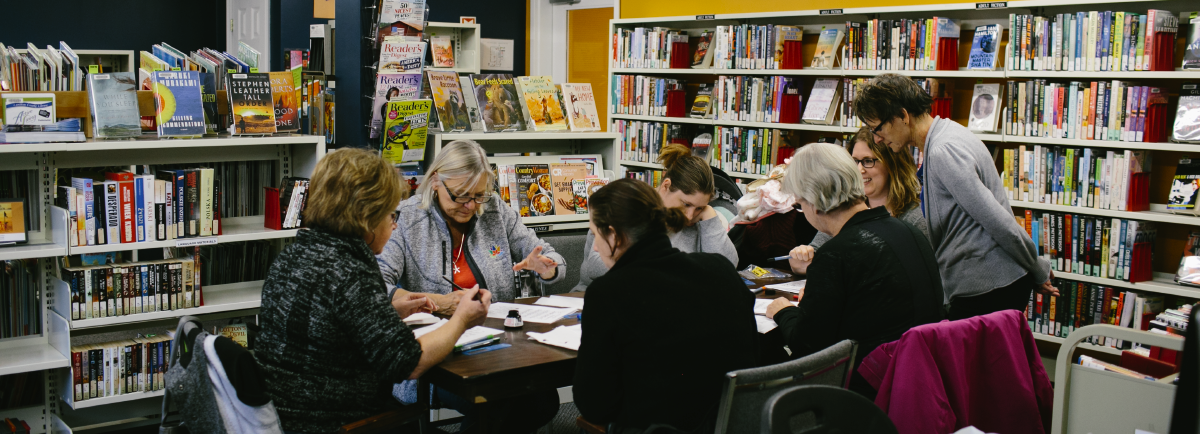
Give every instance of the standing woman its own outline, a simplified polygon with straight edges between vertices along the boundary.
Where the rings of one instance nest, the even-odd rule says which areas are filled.
[[[916,82],[905,76],[890,73],[877,76],[861,89],[853,104],[857,115],[872,132],[878,142],[887,146],[894,152],[906,154],[915,146],[926,159],[917,174],[922,186],[922,210],[929,224],[930,239],[936,252],[952,320],[1010,309],[1024,310],[1033,289],[1045,294],[1058,295],[1051,283],[1052,275],[1049,262],[1039,256],[1030,236],[1016,222],[994,162],[983,143],[966,128],[951,120],[932,117],[930,113],[932,99]]]
[[[685,224],[679,228],[672,228],[668,236],[673,247],[685,252],[699,252],[716,253],[728,259],[731,267],[738,265],[737,251],[727,234],[728,224],[709,204],[716,190],[712,169],[704,160],[691,154],[690,148],[677,144],[670,144],[661,150],[660,159],[665,171],[663,181],[656,190],[666,208],[679,208],[685,216]],[[599,254],[593,250],[594,234],[589,231],[585,245],[585,261],[580,268],[580,281],[572,291],[585,291],[594,279],[605,274],[610,267],[604,264]]]
[[[583,334],[577,360],[573,392],[575,402],[586,421],[601,425],[613,424],[620,429],[643,430],[652,424],[665,424],[686,432],[713,432],[724,373],[755,366],[757,355],[757,330],[753,313],[754,298],[724,256],[710,253],[686,253],[673,246],[667,231],[678,231],[690,221],[680,209],[663,207],[659,194],[645,182],[623,178],[599,190],[589,199],[590,229],[595,236],[593,249],[609,271],[593,281],[585,299]]]

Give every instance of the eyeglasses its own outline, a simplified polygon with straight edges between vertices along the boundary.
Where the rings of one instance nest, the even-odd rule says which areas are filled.
[[[396,209],[391,215],[391,219],[394,224],[398,223],[398,220],[400,215],[400,211]]]
[[[465,204],[473,201],[479,204],[485,204],[491,199],[492,193],[488,192],[480,196],[458,196],[454,194],[447,188],[445,190],[449,197],[455,202],[461,204]]]
[[[883,127],[887,122],[883,122],[881,121],[877,126],[871,129],[872,134],[875,135],[879,135],[881,130]]]
[[[873,168],[878,160],[880,159],[874,158],[854,159],[852,158],[855,163],[861,165],[865,168]]]

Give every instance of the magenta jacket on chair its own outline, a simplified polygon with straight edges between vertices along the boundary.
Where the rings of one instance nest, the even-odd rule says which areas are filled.
[[[944,321],[912,328],[897,341],[884,344],[872,351],[857,370],[878,392],[875,402],[892,420],[901,434],[937,434],[951,433],[968,426],[974,426],[986,432],[1004,434],[1049,433],[1052,416],[1053,391],[1026,320],[1019,311],[1009,310],[957,321]]]

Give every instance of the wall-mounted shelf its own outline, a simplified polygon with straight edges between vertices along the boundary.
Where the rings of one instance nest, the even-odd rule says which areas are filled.
[[[427,22],[424,31],[426,40],[434,36],[447,36],[451,38],[455,61],[455,66],[450,68],[442,67],[428,67],[424,69],[431,71],[449,71],[461,74],[476,74],[480,73],[481,46],[480,41],[481,33],[479,24],[472,24],[437,22]]]

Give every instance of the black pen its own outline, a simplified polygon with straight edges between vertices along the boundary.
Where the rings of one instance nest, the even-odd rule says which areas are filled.
[[[449,283],[455,288],[462,291],[466,291],[466,289],[460,286],[455,283],[449,278],[443,275],[441,277]],[[481,298],[481,293],[477,292],[475,296],[474,295],[473,300],[480,300]]]

